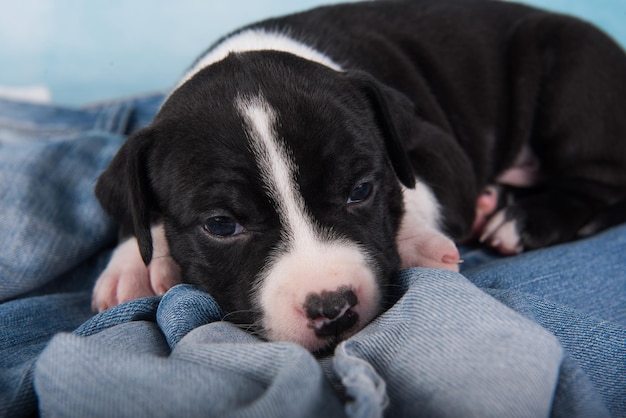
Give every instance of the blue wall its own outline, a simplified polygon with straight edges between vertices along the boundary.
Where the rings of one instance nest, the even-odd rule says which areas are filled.
[[[0,86],[46,85],[51,89],[54,102],[74,105],[169,88],[194,58],[212,42],[225,33],[242,25],[266,17],[295,11],[334,1],[330,0],[234,0],[230,1],[180,0],[22,0],[18,1],[3,1],[0,7]],[[626,44],[626,0],[526,0],[530,3],[582,16],[600,25]]]

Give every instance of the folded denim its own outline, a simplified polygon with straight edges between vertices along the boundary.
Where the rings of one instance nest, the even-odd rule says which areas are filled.
[[[128,303],[96,316],[75,332],[86,337],[67,334],[57,335],[41,355],[35,368],[35,389],[43,415],[58,416],[173,416],[341,416],[364,417],[388,415],[395,416],[549,416],[563,356],[562,348],[555,337],[533,322],[524,318],[477,288],[461,275],[433,270],[413,269],[398,276],[399,284],[407,290],[395,305],[357,335],[340,345],[333,356],[330,376],[324,377],[324,369],[309,352],[294,344],[263,342],[233,325],[221,321],[222,313],[210,295],[188,285],[175,286],[161,299],[151,298]],[[348,401],[344,407],[329,382],[340,381]]]
[[[465,250],[463,275],[420,269],[403,270],[397,277],[398,302],[357,335],[338,346],[333,356],[319,359],[293,344],[264,342],[234,326],[220,321],[222,314],[210,295],[188,286],[175,287],[163,297],[133,301],[94,316],[90,309],[90,288],[109,258],[117,227],[102,213],[92,191],[95,180],[127,135],[149,123],[163,96],[152,96],[82,109],[66,109],[0,101],[0,369],[0,416],[49,415],[85,416],[142,415],[151,410],[156,415],[233,415],[422,416],[556,416],[607,416],[606,406],[613,416],[626,416],[626,291],[625,278],[626,225],[583,241],[502,259],[477,249]]]
[[[106,167],[129,133],[148,123],[162,100],[160,95],[86,109],[71,109],[6,101],[0,100],[0,246],[0,303],[38,289],[54,279],[65,275],[81,263],[95,255],[114,240],[117,234],[115,225],[102,211],[94,197],[93,190],[97,177]]]

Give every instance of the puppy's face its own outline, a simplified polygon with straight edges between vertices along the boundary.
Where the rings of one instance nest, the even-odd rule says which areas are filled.
[[[130,139],[117,158],[101,179],[99,189],[111,188],[109,194],[98,193],[105,207],[133,230],[140,240],[147,212],[157,213],[164,223],[171,253],[182,269],[183,280],[208,290],[228,314],[226,319],[249,327],[268,339],[293,341],[313,350],[325,348],[363,328],[381,309],[384,291],[399,262],[395,239],[402,214],[402,198],[397,173],[405,168],[395,161],[398,144],[389,132],[395,129],[380,111],[380,95],[369,93],[361,80],[285,54],[265,52],[234,55],[202,71],[174,92],[164,105],[152,126]],[[118,191],[120,176],[138,176],[126,192]],[[116,193],[134,195],[120,200],[133,202],[126,209],[111,201]],[[130,160],[135,168],[120,175]]]

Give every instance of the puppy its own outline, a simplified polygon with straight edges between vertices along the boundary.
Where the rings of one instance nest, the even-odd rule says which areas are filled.
[[[332,6],[254,24],[226,36],[201,56],[168,97],[151,125],[131,136],[96,184],[96,196],[130,238],[120,244],[94,290],[94,307],[101,310],[127,300],[163,292],[179,281],[196,284],[214,296],[231,320],[270,340],[293,341],[313,351],[326,349],[363,328],[386,304],[398,268],[418,266],[458,270],[459,254],[453,243],[476,238],[505,255],[573,240],[623,221],[626,190],[626,119],[621,114],[626,106],[626,55],[603,33],[579,20],[508,2],[473,0],[424,0],[356,3]]]

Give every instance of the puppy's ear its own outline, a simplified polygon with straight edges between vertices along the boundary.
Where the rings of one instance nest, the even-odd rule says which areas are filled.
[[[147,266],[152,258],[153,249],[150,228],[150,214],[155,207],[155,203],[151,189],[147,161],[153,141],[149,128],[138,132],[129,138],[120,149],[108,167],[100,176],[95,187],[95,193],[102,206],[121,226],[123,232],[132,234],[137,238],[141,255],[144,262]]]
[[[405,147],[404,142],[409,140],[412,132],[415,118],[414,105],[406,96],[397,91],[382,84],[366,73],[358,72],[352,72],[347,75],[366,96],[372,107],[377,119],[376,121],[380,128],[385,140],[386,149],[392,165],[397,176],[404,186],[411,189],[415,187],[415,175]]]

